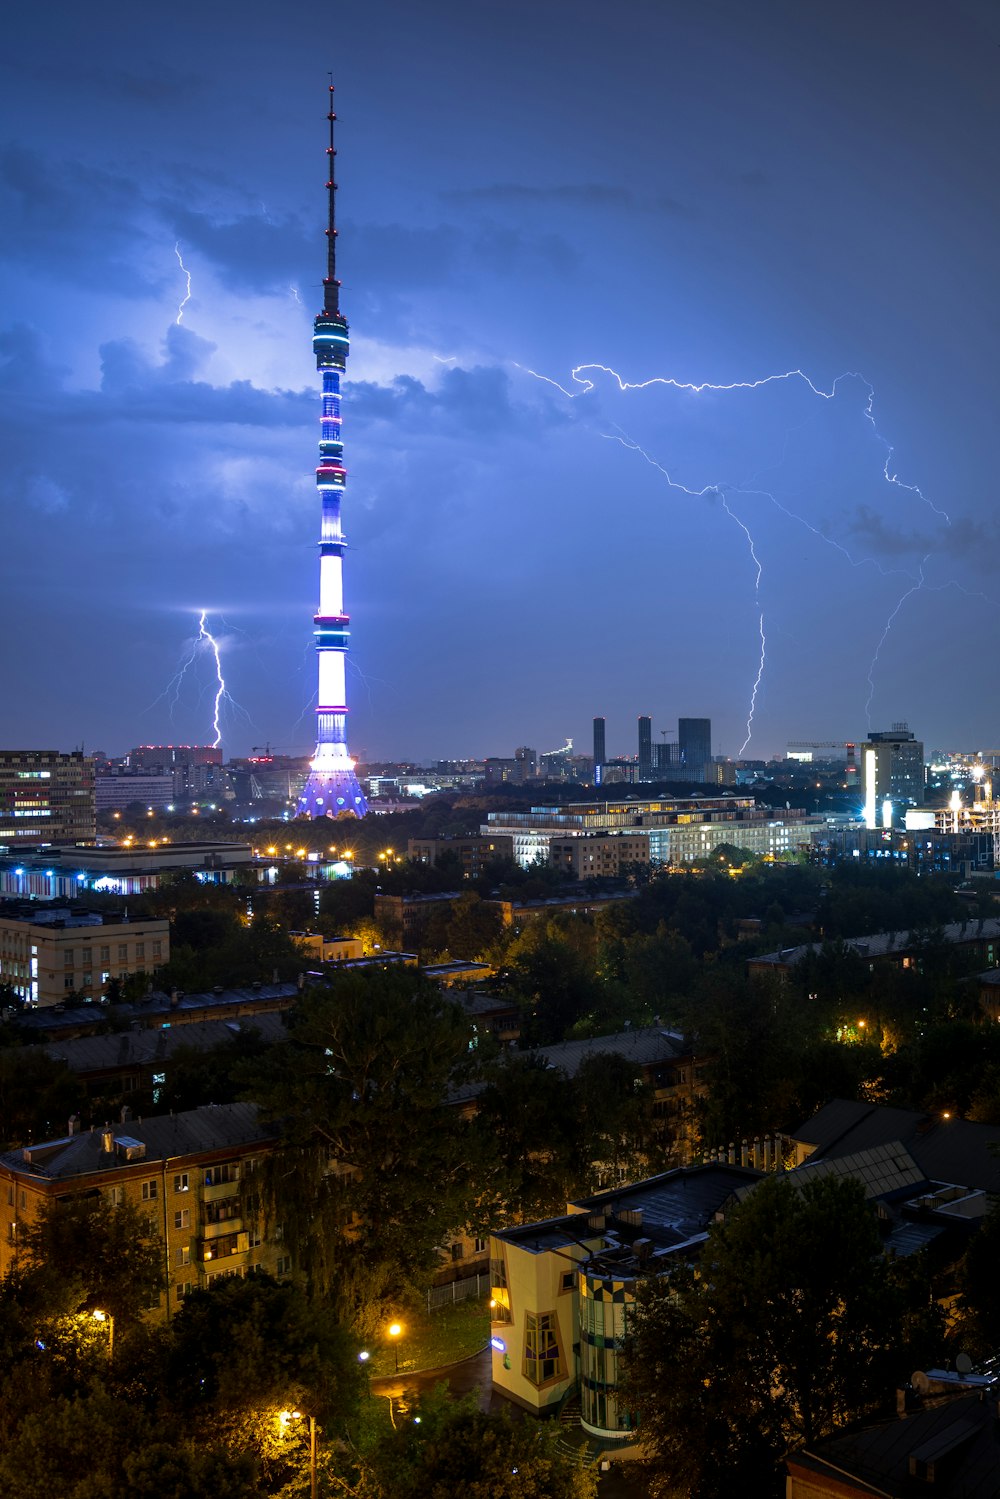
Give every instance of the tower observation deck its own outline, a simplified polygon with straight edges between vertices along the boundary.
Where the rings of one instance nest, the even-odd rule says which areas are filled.
[[[321,503],[319,608],[313,620],[318,661],[317,742],[308,777],[297,806],[298,816],[335,817],[347,813],[363,818],[368,808],[347,748],[346,663],[350,622],[344,606],[343,563],[346,541],[342,527],[341,509],[346,480],[341,429],[341,380],[349,351],[348,323],[339,306],[340,283],[336,276],[335,167],[333,85],[330,89],[327,201],[327,273],[324,279],[323,309],[314,320],[313,347],[322,382],[319,453],[316,477]]]

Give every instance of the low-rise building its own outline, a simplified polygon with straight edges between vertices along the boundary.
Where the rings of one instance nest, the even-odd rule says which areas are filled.
[[[650,860],[650,839],[641,833],[598,832],[576,837],[552,837],[549,847],[549,862],[577,880],[620,877],[636,866],[648,867]]]
[[[111,984],[133,975],[151,974],[170,959],[169,923],[166,919],[118,920],[107,922],[97,913],[70,914],[68,910],[48,909],[12,914],[0,912],[0,983],[10,986],[23,1003],[41,1007],[58,1005],[75,996],[91,1001],[107,998]]]
[[[490,863],[499,860],[513,860],[513,840],[508,836],[496,834],[459,837],[415,838],[407,841],[407,857],[412,860],[434,866],[445,856],[454,856],[461,865],[463,877],[474,880],[480,878]]]
[[[256,881],[265,877],[265,866],[257,861],[249,843],[213,841],[175,842],[153,837],[145,842],[105,843],[82,845],[56,843],[37,853],[0,857],[0,895],[41,901],[74,899],[89,890],[104,894],[135,895],[160,888],[164,881],[182,873],[191,873],[200,883],[231,884],[241,879]]]
[[[111,1205],[128,1202],[147,1214],[161,1241],[166,1288],[153,1312],[169,1319],[188,1293],[224,1276],[243,1276],[260,1268],[281,1277],[293,1268],[281,1244],[265,1241],[257,1224],[243,1216],[240,1183],[274,1144],[274,1133],[260,1124],[255,1104],[202,1107],[176,1115],[129,1121],[121,1127],[77,1133],[0,1154],[0,1275],[16,1267],[25,1228],[36,1219],[44,1202],[66,1197],[101,1196]]]
[[[940,944],[963,952],[971,963],[993,966],[1000,962],[1000,918],[981,918],[962,922],[949,923],[935,930],[929,938],[926,931],[903,930],[879,933],[844,940],[842,946],[867,963],[871,973],[882,967],[920,970],[929,944]],[[823,951],[824,943],[803,944],[756,956],[748,960],[748,972],[783,979],[809,955],[818,955]]]
[[[293,931],[288,934],[298,947],[314,961],[338,963],[353,959],[361,959],[364,955],[364,946],[361,939],[343,936],[335,937],[327,937],[322,934],[302,931]]]

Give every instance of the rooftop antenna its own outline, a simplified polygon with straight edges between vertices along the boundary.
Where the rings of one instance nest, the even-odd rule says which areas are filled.
[[[337,230],[335,226],[335,195],[336,191],[334,129],[336,117],[333,107],[334,86],[331,71],[329,90],[329,145],[327,149],[328,161],[328,179],[326,185],[328,193],[328,226],[325,232],[327,237],[327,274],[324,280],[324,310],[328,313],[339,313],[339,289],[341,284],[336,275],[336,246]]]

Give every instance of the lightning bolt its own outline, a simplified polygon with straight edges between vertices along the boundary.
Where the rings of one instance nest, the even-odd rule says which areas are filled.
[[[170,697],[169,711],[172,724],[186,676],[200,653],[206,649],[210,652],[214,668],[213,729],[215,736],[213,747],[219,747],[222,739],[221,715],[223,703],[245,718],[248,723],[253,726],[251,715],[233,698],[226,685],[222,669],[220,644],[207,627],[208,610],[201,609],[198,618],[198,633],[193,639],[186,657],[165,688],[143,712],[148,712],[165,698]]]
[[[290,294],[298,304],[300,306],[304,306],[298,287],[294,284],[290,284],[288,288]]]
[[[869,731],[871,727],[871,708],[875,691],[874,675],[882,649],[888,637],[894,622],[908,599],[915,593],[924,589],[924,568],[931,554],[927,553],[920,564],[919,577],[908,590],[903,593],[887,620],[881,636],[876,646],[868,672],[869,693],[865,705],[866,720]]]
[[[178,241],[174,248],[176,257],[181,270],[186,279],[186,289],[185,294],[179,305],[175,323],[181,325],[184,309],[191,297],[191,273],[184,264]]]
[[[755,569],[755,596],[759,618],[760,652],[757,674],[752,687],[746,726],[746,737],[738,752],[741,759],[752,737],[752,728],[758,694],[765,669],[766,649],[765,623],[760,593],[762,573],[762,565],[757,553],[754,539],[749,529],[743,521],[731,508],[724,494],[720,492],[721,503],[725,510],[745,534]]]
[[[657,376],[638,382],[626,381],[615,369],[600,363],[580,364],[571,370],[572,387],[528,367],[515,362],[515,367],[574,401],[597,389],[591,374],[604,374],[614,381],[621,393],[663,387],[694,395],[758,390],[774,384],[799,381],[815,396],[826,401],[834,401],[843,382],[858,381],[865,392],[864,415],[884,453],[882,473],[886,483],[919,500],[949,526],[952,516],[928,497],[919,486],[902,481],[894,465],[894,447],[879,429],[874,416],[875,388],[859,371],[848,371],[836,376],[828,390],[814,382],[800,367],[754,379],[726,383],[682,381],[670,376]],[[670,487],[695,498],[717,497],[728,515],[744,533],[755,569],[755,592],[760,640],[760,653],[757,674],[751,689],[747,720],[747,735],[739,752],[741,756],[751,740],[754,715],[766,662],[765,620],[761,599],[762,565],[751,530],[728,503],[727,494],[758,495],[827,544],[839,551],[854,568],[873,565],[883,578],[901,574],[910,581],[887,620],[872,657],[867,674],[869,689],[865,710],[870,729],[875,673],[881,652],[893,624],[907,600],[925,587],[925,567],[931,554],[924,556],[917,576],[905,569],[887,569],[872,557],[856,558],[847,548],[782,503],[772,492],[736,485],[710,483],[696,490],[678,481],[669,470],[619,429],[618,435],[601,431],[600,436],[634,451],[663,475]]]

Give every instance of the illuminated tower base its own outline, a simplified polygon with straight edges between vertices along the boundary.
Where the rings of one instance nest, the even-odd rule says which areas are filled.
[[[317,769],[315,760],[307,781],[300,795],[297,806],[297,815],[313,818],[325,816],[335,817],[348,812],[362,818],[367,812],[367,803],[355,773],[353,765],[349,761],[343,768],[326,770]]]

